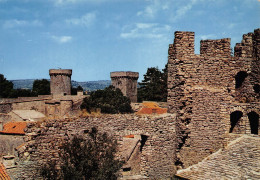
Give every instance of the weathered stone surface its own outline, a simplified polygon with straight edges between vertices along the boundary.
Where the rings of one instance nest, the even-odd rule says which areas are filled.
[[[51,80],[50,84],[51,94],[56,95],[71,95],[71,80],[72,70],[70,69],[50,69],[49,72]]]
[[[230,142],[225,148],[220,150],[204,159],[203,161],[188,168],[183,170],[179,170],[177,173],[178,177],[186,178],[191,180],[204,179],[260,179],[260,144],[259,137],[256,137],[247,135],[243,135],[237,139]]]
[[[200,54],[198,55],[194,53],[194,32],[175,32],[175,36],[174,43],[169,46],[168,67],[168,111],[172,113],[177,113],[176,133],[177,135],[177,158],[176,165],[180,168],[185,168],[200,161],[226,144],[226,138],[228,133],[234,133],[258,134],[260,128],[259,124],[260,104],[259,102],[260,98],[259,88],[260,82],[260,62],[259,58],[260,52],[260,29],[256,29],[253,33],[249,33],[243,36],[242,42],[236,45],[234,53],[235,56],[231,56],[230,39],[208,40],[201,41]],[[236,111],[240,111],[244,114],[238,122],[232,122],[231,114]]]
[[[137,81],[139,77],[139,73],[137,72],[132,72],[128,71],[124,72],[123,71],[119,72],[111,72],[111,74],[110,74],[112,82],[111,82],[114,87],[118,88],[122,91],[123,95],[130,98],[131,102],[135,103],[136,101],[137,103]]]
[[[150,178],[169,178],[173,176],[175,172],[174,164],[175,160],[175,146],[176,146],[175,124],[176,120],[175,115],[167,114],[159,116],[138,116],[131,114],[127,115],[106,115],[99,117],[91,117],[74,120],[64,120],[50,121],[46,122],[41,125],[41,130],[38,129],[33,123],[28,125],[27,133],[25,138],[26,148],[19,151],[19,154],[21,161],[17,168],[10,173],[22,179],[25,177],[35,177],[37,173],[35,171],[30,174],[26,174],[22,173],[19,177],[18,172],[25,168],[31,168],[23,161],[25,153],[30,154],[29,164],[33,165],[33,169],[39,167],[39,165],[48,160],[57,158],[57,153],[62,142],[66,141],[74,134],[79,134],[83,135],[85,130],[88,130],[92,127],[97,127],[100,132],[107,132],[118,140],[119,144],[119,149],[122,149],[124,136],[131,134],[138,135],[144,135],[148,138],[146,141],[141,143],[142,149],[137,149],[140,153],[139,170],[134,169],[137,174],[147,176]],[[120,155],[123,152],[119,152]]]

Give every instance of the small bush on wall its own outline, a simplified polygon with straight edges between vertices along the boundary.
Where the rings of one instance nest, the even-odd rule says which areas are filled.
[[[59,154],[59,161],[52,161],[42,166],[40,172],[44,179],[50,179],[57,180],[55,179],[74,180],[86,180],[90,179],[101,180],[116,180],[118,175],[118,171],[122,166],[123,162],[114,158],[117,150],[117,141],[112,138],[105,133],[101,133],[94,127],[90,130],[85,130],[84,132],[87,136],[79,136],[75,135],[70,141],[66,142],[61,146]]]

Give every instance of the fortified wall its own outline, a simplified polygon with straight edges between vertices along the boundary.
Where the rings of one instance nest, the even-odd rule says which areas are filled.
[[[253,33],[249,33],[243,36],[243,40],[235,46],[234,56],[232,56],[230,45],[230,39],[208,40],[201,41],[200,54],[194,54],[194,32],[175,32],[174,43],[169,46],[168,69],[168,108],[169,114],[158,116],[118,115],[106,115],[99,117],[92,117],[69,120],[62,120],[48,121],[41,124],[29,124],[25,138],[25,145],[17,149],[21,160],[17,167],[7,171],[15,178],[36,179],[38,175],[35,168],[50,159],[57,159],[59,147],[63,141],[67,141],[74,134],[83,134],[92,127],[98,127],[99,131],[107,132],[117,138],[122,149],[125,143],[125,137],[139,137],[139,150],[136,154],[137,174],[145,175],[150,179],[163,179],[173,177],[177,169],[183,169],[198,163],[221,148],[226,147],[227,143],[243,134],[253,134],[253,140],[259,138],[259,131],[260,97],[259,93],[260,79],[260,29],[256,29]],[[111,78],[115,78],[117,84],[126,74],[111,74]],[[56,107],[55,101],[51,100],[47,102]],[[70,107],[70,103],[66,102],[64,107]],[[252,150],[250,153],[259,153]],[[248,165],[246,161],[244,165]]]
[[[137,150],[135,161],[137,168],[135,173],[147,176],[151,179],[159,179],[172,177],[176,171],[174,166],[175,158],[175,120],[176,122],[175,115],[147,116],[138,116],[131,114],[126,115],[106,115],[99,117],[91,117],[78,119],[73,121],[65,120],[48,121],[37,127],[37,124],[33,124],[28,125],[27,134],[24,147],[18,148],[19,155],[22,160],[29,159],[31,160],[19,162],[19,166],[16,168],[8,170],[9,174],[14,178],[27,179],[34,179],[39,177],[35,168],[48,160],[57,158],[59,146],[60,146],[62,142],[67,141],[74,134],[84,135],[84,133],[92,127],[97,127],[98,131],[105,132],[115,137],[118,141],[119,145],[119,149],[122,149],[126,136],[131,135],[137,135],[141,136],[140,146]],[[124,148],[130,149],[133,147],[129,146]]]
[[[62,116],[70,114],[74,110],[78,110],[81,104],[83,99],[85,96],[79,93],[80,94],[71,96],[71,81],[72,69],[50,69],[49,72],[51,80],[50,85],[51,95],[40,95],[37,97],[20,97],[12,99],[1,99],[0,106],[0,113],[8,113],[14,110],[35,110],[40,112],[48,116]]]
[[[228,138],[228,133],[239,133],[258,134],[259,130],[260,96],[259,98],[260,72],[260,63],[259,59],[260,51],[260,29],[256,29],[253,33],[249,33],[243,36],[243,41],[235,46],[234,58],[231,54],[230,41],[228,38],[216,40],[202,40],[200,44],[200,54],[194,54],[194,32],[175,32],[175,36],[174,43],[169,46],[168,69],[168,98],[169,112],[177,114],[176,130],[177,136],[177,158],[176,165],[180,168],[185,168],[200,161],[209,155],[225,145]]]

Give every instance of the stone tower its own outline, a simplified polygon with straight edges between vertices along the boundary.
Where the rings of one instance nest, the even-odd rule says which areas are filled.
[[[139,73],[138,72],[134,72],[126,71],[127,72],[122,71],[120,72],[111,72],[110,77],[111,75],[112,84],[114,87],[119,88],[126,97],[130,98],[131,102],[137,102],[137,81],[139,77]]]
[[[70,69],[50,69],[49,72],[50,77],[51,81],[50,82],[50,86],[51,94],[54,95],[71,95],[71,80],[72,70]]]

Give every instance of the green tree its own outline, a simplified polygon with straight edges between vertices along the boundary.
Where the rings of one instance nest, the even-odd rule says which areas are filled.
[[[35,80],[33,83],[33,87],[32,91],[34,95],[49,95],[50,93],[50,82],[46,79],[43,79],[39,80]]]
[[[10,81],[6,80],[6,79],[3,74],[0,74],[0,98],[9,98],[11,93],[13,90],[13,83]]]
[[[25,97],[29,97],[34,96],[34,95],[30,89],[12,89],[12,90],[9,95],[10,98]]]
[[[51,161],[47,164],[44,165],[41,169],[41,175],[46,179],[53,179],[76,180],[89,180],[87,179],[96,180],[116,180],[118,170],[122,167],[123,162],[115,159],[115,155],[117,151],[117,141],[110,137],[105,133],[99,133],[96,128],[92,128],[91,130],[86,132],[87,136],[86,137],[78,136],[74,136],[72,140],[65,143],[62,146],[59,153],[60,165],[61,166],[60,170],[57,170],[57,161]]]
[[[116,88],[112,86],[110,86],[102,90],[98,90],[94,92],[91,92],[90,97],[85,98],[81,106],[81,109],[85,109],[89,112],[91,112],[91,109],[96,108],[100,108],[102,113],[108,113],[112,114],[119,113],[131,113],[132,111],[130,99],[124,96],[120,89]]]
[[[148,68],[146,74],[144,75],[144,79],[140,84],[139,82],[140,87],[138,89],[138,102],[147,101],[162,101],[166,102],[167,100],[167,76],[168,78],[167,63],[165,67],[161,72],[158,68],[159,67],[154,67]]]

